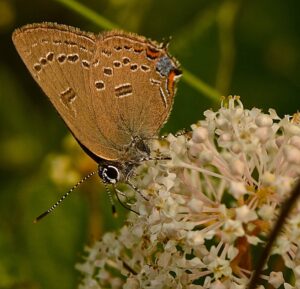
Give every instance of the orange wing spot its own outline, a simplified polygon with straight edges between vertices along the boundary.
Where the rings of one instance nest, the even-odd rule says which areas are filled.
[[[177,75],[175,71],[173,70],[171,70],[168,76],[167,87],[168,91],[170,95],[174,95],[174,91],[175,77]]]
[[[160,55],[160,51],[157,50],[150,47],[148,47],[146,51],[146,53],[147,57],[151,59],[155,59],[159,57]]]

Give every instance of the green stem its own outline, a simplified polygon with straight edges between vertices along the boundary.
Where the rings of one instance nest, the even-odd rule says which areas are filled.
[[[213,101],[219,103],[221,99],[222,94],[212,87],[208,85],[189,71],[185,69],[183,69],[183,80],[189,85],[195,89],[202,93]]]
[[[90,20],[96,24],[104,29],[105,29],[109,30],[118,28],[118,26],[99,14],[95,12],[91,9],[78,2],[74,0],[53,0],[61,3],[72,10],[76,11],[79,14]]]
[[[96,24],[100,27],[104,29],[115,29],[119,27],[116,24],[111,22],[101,15],[97,13],[80,3],[74,0],[53,0],[61,3],[67,7],[90,20]],[[183,79],[187,84],[191,86],[195,89],[215,102],[219,102],[221,94],[216,90],[205,83],[190,72],[188,70],[184,69]]]

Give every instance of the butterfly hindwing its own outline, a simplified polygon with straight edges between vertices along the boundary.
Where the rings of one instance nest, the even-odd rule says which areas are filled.
[[[166,48],[156,43],[134,34],[117,31],[113,31],[100,35],[97,40],[97,48],[95,53],[90,81],[90,85],[93,89],[93,96],[91,102],[95,112],[95,116],[99,129],[122,151],[120,144],[124,144],[125,146],[131,142],[132,138],[137,136],[145,139],[153,137],[163,125],[167,118],[172,107],[175,90],[175,80],[180,73],[175,62],[167,53]]]

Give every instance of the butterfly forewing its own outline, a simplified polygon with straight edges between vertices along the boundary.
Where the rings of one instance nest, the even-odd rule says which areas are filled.
[[[19,54],[34,78],[46,94],[76,138],[82,144],[96,155],[106,159],[118,159],[118,152],[106,138],[98,128],[93,108],[89,97],[92,93],[89,85],[90,71],[96,48],[96,38],[94,34],[82,32],[78,29],[68,26],[49,23],[43,23],[24,26],[24,27],[15,31],[13,35],[13,41]]]

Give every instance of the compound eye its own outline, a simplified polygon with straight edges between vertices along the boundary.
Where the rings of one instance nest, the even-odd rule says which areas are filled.
[[[116,166],[109,165],[105,167],[101,170],[101,174],[100,176],[104,181],[105,182],[113,184],[116,184],[119,180],[120,176],[118,168],[114,167]]]

